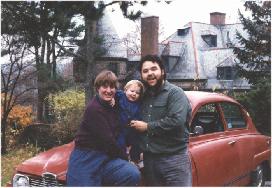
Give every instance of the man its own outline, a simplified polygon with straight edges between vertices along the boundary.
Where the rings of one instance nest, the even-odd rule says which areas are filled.
[[[131,121],[131,126],[133,127],[141,133],[140,146],[144,153],[144,178],[148,186],[192,186],[192,180],[191,163],[187,149],[189,140],[188,122],[191,115],[191,108],[188,100],[183,90],[167,81],[165,69],[162,61],[158,56],[150,55],[146,55],[140,62],[139,69],[143,82],[147,88],[142,103],[142,109],[141,109],[143,121]]]

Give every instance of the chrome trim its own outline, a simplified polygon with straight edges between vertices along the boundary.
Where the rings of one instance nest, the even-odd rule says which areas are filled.
[[[54,186],[58,186],[57,175],[49,172],[46,172],[42,174],[42,178],[43,186],[47,186],[51,187]]]
[[[12,186],[14,186],[14,178],[18,176],[21,177],[25,177],[28,181],[29,186],[30,184],[30,180],[28,176],[23,174],[16,173],[13,177],[12,180]]]
[[[21,177],[26,178],[28,181],[28,186],[31,187],[60,187],[65,186],[65,182],[63,182],[59,180],[57,180],[57,175],[54,174],[49,172],[46,172],[42,174],[42,176],[37,175],[25,174],[17,173],[13,176],[12,181],[12,186],[14,186],[14,180],[15,180]]]

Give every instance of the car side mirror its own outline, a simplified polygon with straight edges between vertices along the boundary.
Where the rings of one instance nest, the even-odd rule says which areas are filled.
[[[195,126],[194,130],[194,134],[197,135],[202,135],[204,132],[204,130],[202,126]]]

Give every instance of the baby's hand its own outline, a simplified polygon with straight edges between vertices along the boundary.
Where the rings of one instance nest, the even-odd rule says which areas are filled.
[[[138,167],[136,163],[133,161],[129,161],[129,162],[137,167]]]
[[[110,103],[110,104],[113,108],[115,104],[115,99],[113,98]]]

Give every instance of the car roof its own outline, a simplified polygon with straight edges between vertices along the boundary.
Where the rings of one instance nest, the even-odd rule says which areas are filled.
[[[238,102],[233,99],[232,98],[225,95],[221,93],[210,92],[198,91],[185,91],[185,93],[187,96],[190,102],[193,109],[199,104],[201,104],[211,102],[222,102],[222,101],[238,103]]]

